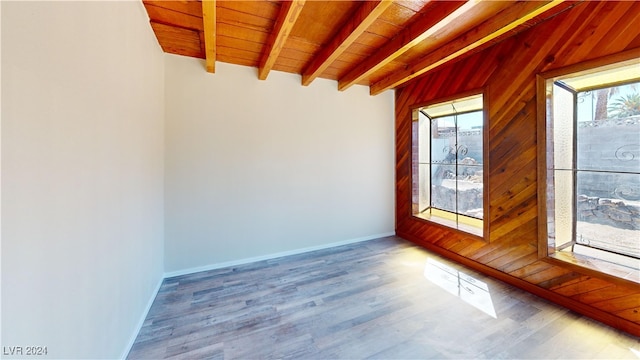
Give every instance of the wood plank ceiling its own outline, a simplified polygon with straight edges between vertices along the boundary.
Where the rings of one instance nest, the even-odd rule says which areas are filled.
[[[345,1],[294,0],[290,1],[260,0],[256,1],[194,0],[183,1],[143,0],[154,32],[164,52],[206,59],[206,71],[214,73],[216,61],[258,68],[258,78],[265,80],[271,70],[300,74],[302,85],[310,85],[316,77],[336,80],[341,91],[355,84],[369,86],[372,95],[397,87],[446,63],[462,59],[516,34],[569,8],[576,3],[561,1],[484,1],[480,0],[458,1],[403,0]]]

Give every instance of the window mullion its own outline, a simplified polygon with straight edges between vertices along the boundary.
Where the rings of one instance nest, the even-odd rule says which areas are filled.
[[[573,114],[572,118],[573,122],[572,151],[572,180],[573,184],[572,191],[573,200],[572,198],[573,207],[571,236],[571,243],[575,244],[577,240],[576,238],[577,234],[576,230],[577,228],[577,220],[578,218],[577,213],[578,209],[577,196],[577,191],[578,185],[577,181],[578,163],[577,155],[578,121],[577,98],[577,93],[574,91],[570,91],[573,98]]]
[[[459,190],[458,186],[459,172],[458,162],[459,144],[459,138],[458,117],[455,108],[452,103],[452,107],[454,108],[454,118],[455,140],[454,148],[455,154],[454,160],[455,162],[455,177],[454,181],[455,185],[455,191],[454,195],[455,203],[455,211],[456,225],[459,226],[459,211],[458,204],[459,200],[458,198]]]

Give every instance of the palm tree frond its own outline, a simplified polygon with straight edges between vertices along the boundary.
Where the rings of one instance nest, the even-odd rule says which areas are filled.
[[[636,115],[640,115],[640,93],[635,93],[624,96],[620,96],[610,103],[607,109],[610,114],[610,117],[614,117],[621,118],[628,117]]]

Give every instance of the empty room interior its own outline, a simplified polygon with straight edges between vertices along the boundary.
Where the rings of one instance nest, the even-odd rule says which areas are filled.
[[[134,0],[112,1],[1,1],[0,5],[1,207],[1,358],[14,359],[361,359],[444,359],[505,358],[640,359],[640,1],[440,1],[422,0],[320,1]]]

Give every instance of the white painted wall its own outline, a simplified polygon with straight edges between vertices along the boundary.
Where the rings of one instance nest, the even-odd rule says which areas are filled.
[[[163,274],[163,175],[164,57],[150,28],[145,10],[140,1],[118,2],[2,2],[2,347],[48,346],[48,358],[115,358],[123,355]]]
[[[166,54],[165,73],[166,84],[165,205],[165,271],[175,274],[197,268],[213,267],[217,264],[322,246],[335,243],[394,233],[394,136],[393,91],[374,97],[369,96],[367,87],[357,86],[339,93],[336,81],[318,79],[308,87],[300,86],[300,76],[272,71],[266,81],[258,81],[256,69],[217,62],[215,74],[203,74],[204,64],[199,60]]]
[[[222,264],[390,234],[394,231],[393,170],[393,92],[371,97],[364,86],[338,93],[334,81],[317,80],[309,87],[301,87],[299,76],[272,71],[267,82],[257,80],[256,69],[218,63],[216,75],[205,74],[202,61],[161,54],[141,2],[1,2],[1,23],[1,194],[2,347],[47,346],[48,358],[111,358],[124,356],[163,274]]]

